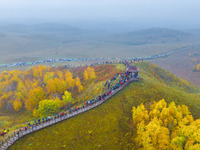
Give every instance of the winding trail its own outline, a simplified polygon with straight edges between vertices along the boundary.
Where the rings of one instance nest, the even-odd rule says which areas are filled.
[[[14,133],[10,135],[6,138],[0,143],[0,150],[5,150],[7,149],[23,136],[27,135],[47,127],[60,122],[64,120],[66,120],[70,118],[85,112],[90,110],[102,104],[109,99],[114,95],[120,91],[127,85],[131,82],[134,81],[138,81],[138,79],[136,78],[131,78],[130,80],[126,82],[120,87],[114,91],[113,92],[113,93],[109,95],[102,100],[100,100],[96,102],[91,105],[87,106],[84,108],[79,109],[79,110],[74,112],[70,114],[67,114],[63,116],[53,119],[50,120],[45,122],[41,122],[40,124],[33,127],[32,129],[31,125],[26,131],[24,130],[20,132],[18,135],[15,131]]]

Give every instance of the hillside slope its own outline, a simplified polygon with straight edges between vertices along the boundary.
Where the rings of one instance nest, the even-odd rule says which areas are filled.
[[[125,89],[118,93],[102,105],[90,111],[45,129],[24,137],[18,141],[9,149],[19,150],[40,149],[46,149],[50,150],[57,149],[134,149],[132,125],[133,126],[131,112],[133,106],[138,106],[140,103],[145,102],[159,101],[163,98],[168,102],[173,101],[177,104],[186,104],[189,108],[195,118],[199,118],[200,109],[200,103],[199,94],[200,90],[188,82],[177,77],[157,66],[149,63],[140,63],[134,64],[140,68],[140,82],[134,82],[128,85]]]

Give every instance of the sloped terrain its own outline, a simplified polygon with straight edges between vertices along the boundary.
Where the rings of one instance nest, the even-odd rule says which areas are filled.
[[[161,28],[149,28],[151,29],[137,30],[139,31],[130,32],[125,34],[117,35],[113,38],[115,42],[116,41],[117,41],[126,45],[141,45],[157,43],[163,43],[161,44],[169,43],[182,42],[189,38],[194,37],[193,35],[189,33],[176,30]]]
[[[74,103],[69,106],[67,105],[63,108],[59,108],[62,110],[66,110],[69,108],[68,107],[82,104],[86,100],[94,98],[97,94],[101,93],[103,88],[102,84],[104,81],[109,79],[122,70],[125,70],[125,66],[122,64],[119,64],[115,65],[101,65],[92,67],[95,69],[96,74],[96,78],[94,79],[85,81],[83,78],[83,72],[87,69],[86,65],[85,67],[73,68],[69,69],[72,73],[74,77],[79,77],[83,86],[83,91],[79,93],[76,91],[71,92],[74,99]],[[27,125],[28,122],[33,123],[35,119],[36,121],[39,117],[34,117],[32,113],[28,111],[24,108],[18,111],[14,110],[14,108],[7,110],[3,110],[5,109],[1,108],[0,113],[0,131],[3,131],[5,128],[10,130],[10,131],[18,129],[20,127]],[[68,70],[68,68],[65,68],[61,67],[59,68],[55,68],[51,71],[56,72],[56,70],[63,71]],[[11,101],[15,98],[11,97]],[[0,136],[0,140],[2,140],[2,136]],[[25,71],[24,70],[21,74],[25,73]],[[8,74],[12,74],[9,71]],[[23,77],[22,80],[26,80]],[[17,74],[17,71],[14,73]],[[13,104],[12,102],[9,104]],[[3,91],[4,90],[0,91],[3,92]]]
[[[194,118],[199,118],[200,108],[199,110],[200,104],[199,94],[200,90],[188,82],[177,77],[157,66],[149,63],[137,63],[136,65],[140,70],[140,81],[129,84],[125,89],[118,93],[102,105],[90,111],[47,128],[26,136],[17,141],[10,149],[18,149],[22,150],[37,149],[46,149],[50,150],[57,149],[134,149],[133,137],[134,137],[132,128],[133,126],[131,111],[133,106],[137,106],[143,102],[149,102],[158,101],[164,98],[168,102],[174,101],[178,105],[184,104],[188,106]]]

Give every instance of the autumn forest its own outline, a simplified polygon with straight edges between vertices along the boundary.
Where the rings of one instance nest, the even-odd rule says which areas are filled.
[[[14,109],[16,111],[28,110],[28,111],[33,113],[34,116],[38,116],[40,112],[39,106],[43,107],[43,103],[48,104],[54,106],[58,112],[58,108],[65,106],[65,104],[73,102],[73,97],[72,99],[71,93],[80,93],[83,89],[82,81],[86,81],[95,78],[95,72],[93,68],[87,67],[84,71],[81,80],[78,76],[74,77],[72,73],[67,69],[63,67],[49,68],[45,66],[38,66],[26,71],[22,71],[14,70],[9,72],[5,71],[0,74],[0,109],[10,110]]]

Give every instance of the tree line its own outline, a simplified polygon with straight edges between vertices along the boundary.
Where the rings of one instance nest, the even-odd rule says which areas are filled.
[[[37,116],[43,114],[48,111],[55,112],[60,108],[64,106],[68,103],[74,102],[71,93],[79,93],[84,89],[82,84],[83,80],[89,80],[96,77],[94,69],[89,67],[84,71],[83,79],[79,77],[75,77],[69,70],[57,67],[53,68],[44,66],[36,66],[38,67],[33,67],[29,70],[23,71],[15,70],[9,71],[5,71],[0,74],[0,108],[6,110],[13,110],[18,111],[27,110],[33,113],[34,116]],[[52,108],[52,111],[47,109]],[[52,107],[46,107],[50,105]]]

